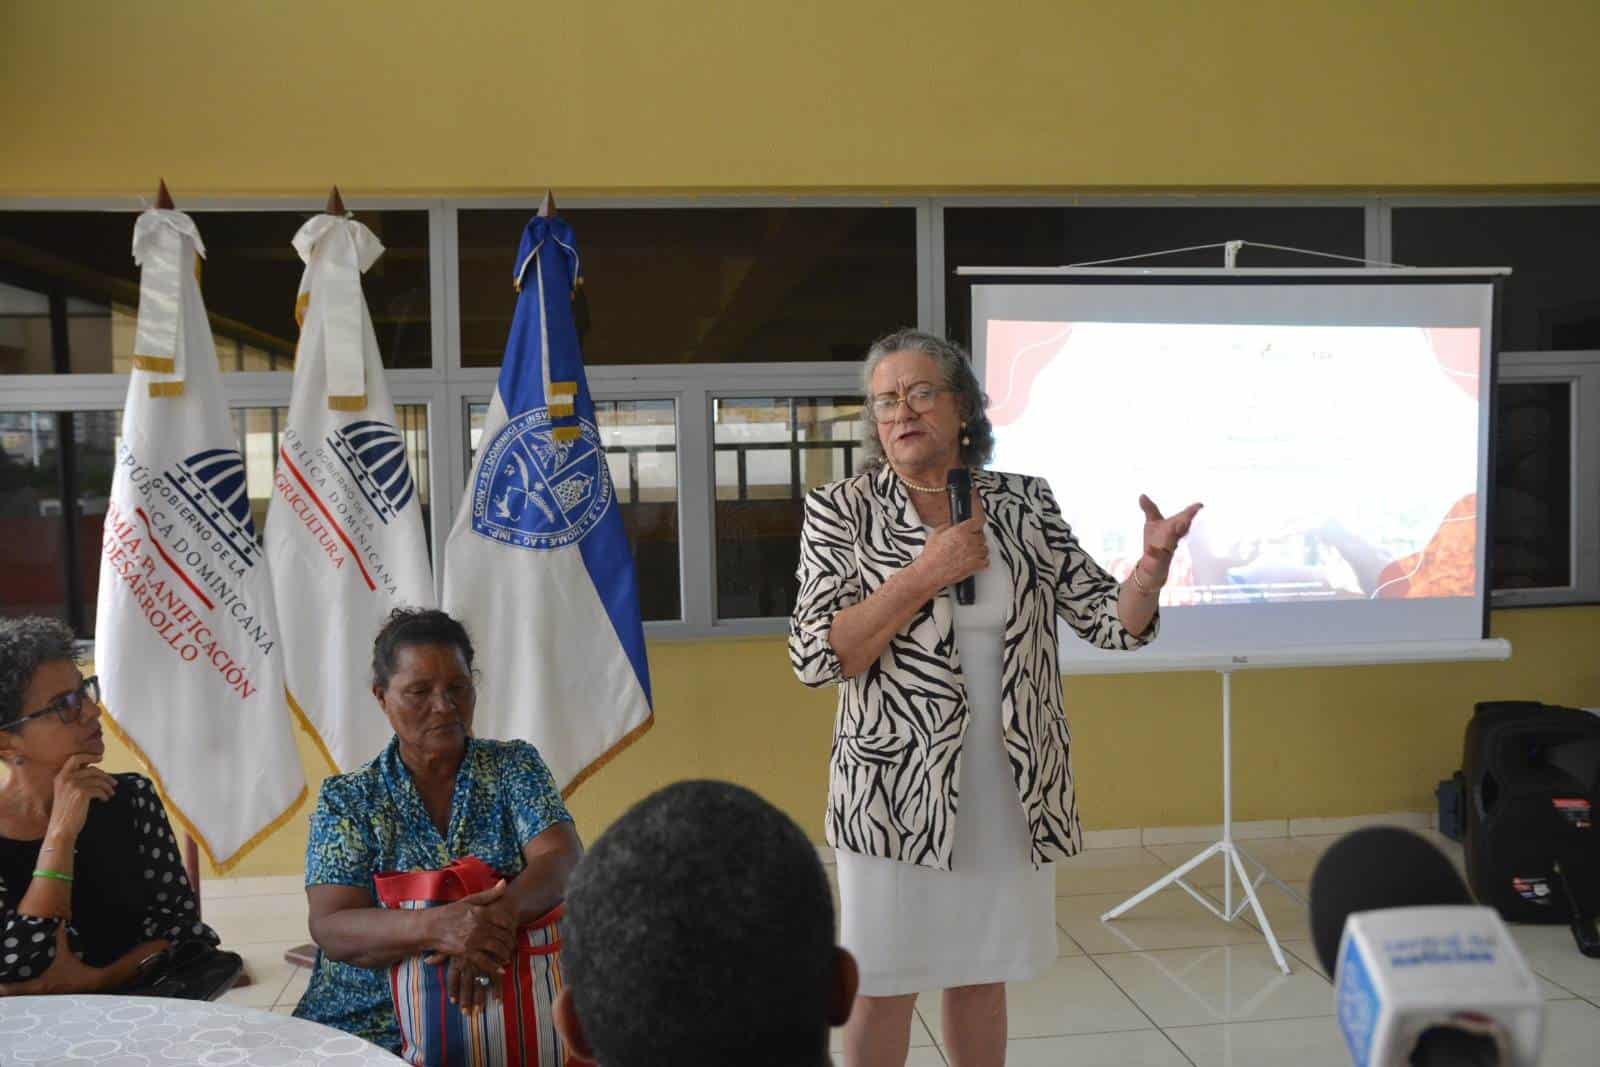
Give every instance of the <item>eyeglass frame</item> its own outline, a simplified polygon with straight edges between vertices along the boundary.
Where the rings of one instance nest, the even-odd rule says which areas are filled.
[[[54,714],[63,725],[74,725],[82,719],[85,701],[99,706],[101,692],[97,674],[82,679],[76,688],[55,698],[40,710],[0,725],[0,730],[10,730],[33,720]],[[66,715],[73,704],[77,706],[70,719]]]
[[[933,409],[940,394],[958,392],[954,387],[924,382],[918,382],[904,392],[869,396],[864,408],[876,424],[892,422],[897,416],[902,405],[915,414],[925,414]],[[930,392],[926,406],[920,407],[912,403],[911,393],[923,388]],[[894,404],[882,416],[876,408],[880,402],[889,402],[892,398]]]

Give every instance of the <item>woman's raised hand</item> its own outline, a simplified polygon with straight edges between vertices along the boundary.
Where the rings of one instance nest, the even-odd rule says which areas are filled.
[[[55,776],[52,808],[46,836],[58,841],[75,841],[85,822],[90,802],[108,800],[115,794],[116,782],[110,774],[90,764],[95,757],[86,753],[79,753],[68,758]]]
[[[1199,503],[1194,503],[1167,518],[1148,496],[1142,494],[1138,500],[1145,519],[1143,532],[1144,552],[1148,577],[1158,584],[1165,582],[1174,553],[1179,543],[1188,533],[1194,518],[1203,506]]]
[[[974,513],[971,518],[962,522],[939,527],[930,534],[917,563],[939,590],[949,587],[989,566],[989,555],[984,533],[985,514],[974,493]]]

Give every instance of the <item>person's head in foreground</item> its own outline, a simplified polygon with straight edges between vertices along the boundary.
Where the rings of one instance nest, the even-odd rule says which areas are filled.
[[[845,1023],[855,993],[856,969],[851,955],[834,942],[834,914],[829,887],[814,847],[794,822],[752,791],[725,782],[691,781],[668,786],[635,805],[604,833],[583,858],[567,891],[563,957],[567,987],[555,1004],[556,1024],[577,1062],[598,1062],[607,1067],[738,1065],[814,1067],[828,1063],[828,1029]]]

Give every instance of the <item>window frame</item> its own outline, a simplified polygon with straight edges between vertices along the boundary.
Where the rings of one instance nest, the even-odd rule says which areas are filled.
[[[1496,387],[1502,383],[1567,384],[1571,387],[1570,453],[1569,584],[1562,586],[1494,590],[1491,605],[1498,608],[1593,604],[1600,603],[1600,350],[1584,351],[1537,351],[1501,352],[1497,360]]]
[[[715,459],[711,404],[723,398],[841,395],[860,391],[855,364],[633,364],[589,367],[590,389],[597,400],[671,399],[676,406],[681,620],[646,622],[646,633],[655,640],[777,634],[787,629],[786,618],[720,619],[716,618]],[[944,211],[948,208],[1361,208],[1366,257],[1388,263],[1393,245],[1392,211],[1409,207],[1600,206],[1600,196],[1522,194],[1481,196],[1316,194],[986,195],[923,197],[867,192],[848,195],[601,196],[562,198],[562,207],[643,210],[668,208],[851,207],[907,208],[915,212],[917,327],[943,335],[947,321],[945,274],[958,265],[945,262]],[[426,405],[432,505],[429,531],[441,592],[443,547],[466,489],[467,403],[492,397],[499,369],[461,366],[458,216],[462,210],[501,209],[537,211],[541,197],[350,197],[350,209],[427,211],[433,364],[427,368],[388,370],[386,376],[395,403]],[[1573,472],[1573,586],[1561,589],[1501,590],[1490,595],[1495,608],[1600,602],[1600,352],[1500,352],[1497,381],[1577,380]],[[63,374],[11,375],[0,380],[0,411],[69,411],[121,409],[128,389],[128,374]],[[223,379],[230,408],[289,405],[292,372],[231,372]],[[323,201],[308,197],[184,197],[180,207],[199,216],[212,211],[318,211]],[[114,211],[132,214],[146,206],[142,198],[0,197],[0,211]]]
[[[1572,475],[1572,586],[1554,588],[1491,590],[1491,609],[1582,605],[1600,603],[1600,420],[1600,362],[1590,371],[1588,364],[1600,358],[1598,352],[1537,350],[1502,350],[1497,353],[1496,381],[1563,381],[1572,373],[1582,384],[1574,388]],[[1388,261],[1393,255],[1393,210],[1411,208],[1600,207],[1600,195],[1526,193],[1487,195],[1401,195],[1373,197],[1377,220],[1377,252],[1368,252],[1371,257]],[[1589,415],[1587,426],[1581,416]]]

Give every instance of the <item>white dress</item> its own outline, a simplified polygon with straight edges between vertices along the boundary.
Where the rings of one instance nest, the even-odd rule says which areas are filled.
[[[841,940],[860,964],[862,995],[889,996],[957,986],[1030,980],[1042,974],[1057,956],[1053,866],[1033,867],[1030,835],[1003,747],[1000,703],[1003,629],[1013,590],[992,534],[986,534],[992,565],[975,576],[975,604],[954,606],[954,623],[970,713],[960,756],[952,870],[946,871],[840,850],[836,852],[841,908]]]

